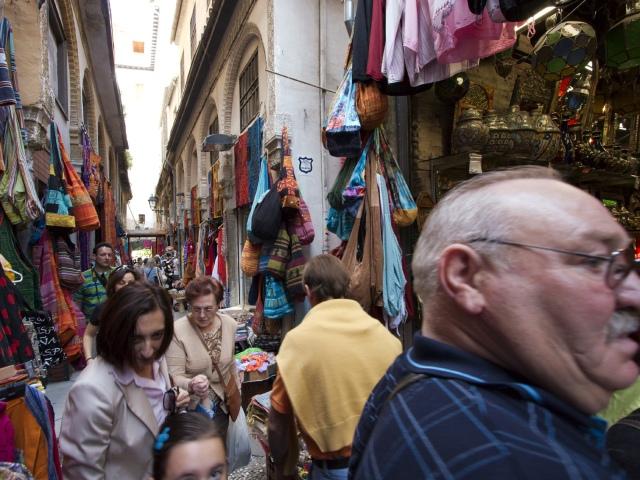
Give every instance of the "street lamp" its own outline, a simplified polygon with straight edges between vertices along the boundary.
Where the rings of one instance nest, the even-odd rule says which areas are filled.
[[[154,212],[158,201],[158,197],[156,195],[152,195],[148,198],[148,202],[151,210]]]

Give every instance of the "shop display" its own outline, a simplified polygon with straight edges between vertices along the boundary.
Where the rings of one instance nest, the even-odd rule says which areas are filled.
[[[605,45],[605,63],[608,68],[620,70],[625,70],[640,66],[640,10],[634,2],[628,1],[627,16],[614,25],[606,34],[604,45]]]
[[[477,110],[473,108],[467,108],[460,116],[452,135],[452,150],[454,153],[473,152],[482,152],[489,141],[490,137],[490,126],[482,121],[482,114]]]

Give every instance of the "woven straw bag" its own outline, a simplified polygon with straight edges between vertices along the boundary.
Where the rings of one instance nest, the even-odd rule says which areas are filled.
[[[357,83],[356,100],[356,108],[360,120],[362,130],[372,130],[381,125],[385,120],[388,110],[388,100],[386,95],[382,93],[374,81],[369,83]]]

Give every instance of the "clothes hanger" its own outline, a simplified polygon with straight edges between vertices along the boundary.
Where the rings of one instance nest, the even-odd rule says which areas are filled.
[[[15,270],[11,269],[7,269],[4,271],[14,273],[12,274],[16,275],[20,277],[12,281],[15,284],[22,282],[24,277],[23,274]]]

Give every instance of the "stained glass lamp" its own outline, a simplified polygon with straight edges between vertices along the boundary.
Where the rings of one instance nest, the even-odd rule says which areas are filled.
[[[595,30],[588,23],[571,21],[562,23],[556,26],[543,35],[537,43],[532,53],[532,65],[534,70],[547,81],[557,81],[563,78],[574,74],[592,60],[596,52],[597,44]]]
[[[640,66],[640,13],[636,13],[628,16],[616,24],[607,32],[605,42],[605,63],[607,67],[621,70],[625,70]]]

